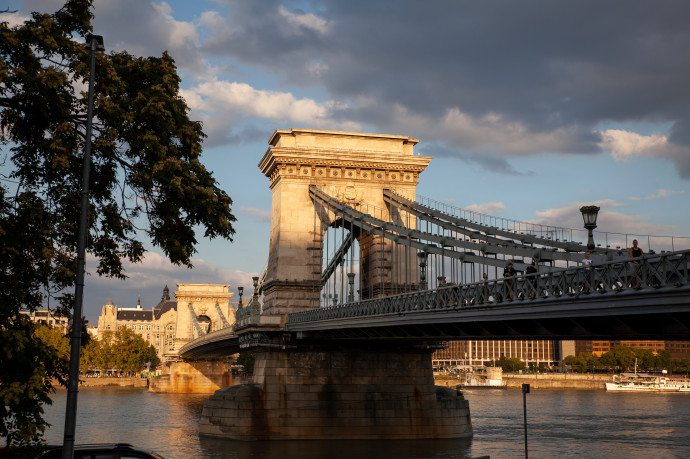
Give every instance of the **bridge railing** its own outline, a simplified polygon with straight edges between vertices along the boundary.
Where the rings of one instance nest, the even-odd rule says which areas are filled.
[[[592,266],[588,269],[581,267],[556,270],[546,273],[531,274],[459,285],[450,285],[431,290],[425,290],[326,307],[290,314],[288,318],[288,324],[316,321],[424,311],[458,309],[520,302],[527,303],[544,301],[562,297],[574,297],[582,295],[599,295],[614,294],[628,289],[636,291],[667,288],[690,287],[690,250],[685,250],[614,261]]]

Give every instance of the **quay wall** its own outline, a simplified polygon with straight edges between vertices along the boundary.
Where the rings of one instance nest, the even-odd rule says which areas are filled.
[[[571,374],[521,374],[503,374],[503,382],[509,388],[521,389],[523,383],[530,384],[530,389],[573,389],[596,390],[605,390],[605,383],[611,381],[611,375]]]
[[[568,389],[591,390],[605,390],[605,383],[611,381],[611,375],[571,374],[573,373],[563,374],[559,373],[555,374],[508,374],[504,373],[502,376],[502,384],[506,385],[508,389],[521,389],[522,384],[530,384],[530,389]],[[461,381],[456,378],[436,378],[436,384],[447,387],[456,387]]]
[[[79,386],[80,388],[97,387],[127,387],[144,388],[148,386],[148,381],[146,378],[134,377],[103,377],[85,378],[81,377]]]

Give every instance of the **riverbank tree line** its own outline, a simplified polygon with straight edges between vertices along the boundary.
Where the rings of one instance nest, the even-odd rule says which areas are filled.
[[[123,326],[115,331],[106,331],[97,339],[90,339],[82,350],[80,362],[81,373],[93,372],[103,374],[110,372],[118,373],[137,374],[141,372],[148,363],[154,366],[160,362],[154,347],[133,331]],[[57,358],[66,362],[69,358],[70,348],[69,336],[64,334],[59,328],[55,328],[39,323],[36,328],[36,335],[45,345],[53,348]]]
[[[562,371],[567,367],[571,371],[580,373],[595,372],[620,372],[633,371],[637,365],[637,371],[648,371],[652,372],[666,370],[670,373],[682,373],[686,374],[690,372],[690,359],[679,361],[673,361],[669,352],[662,350],[655,353],[647,349],[641,349],[619,345],[598,357],[590,353],[581,353],[576,356],[568,356],[561,361],[558,367],[550,367],[545,363],[526,365],[520,358],[510,358],[503,356],[499,359],[488,363],[484,366],[500,367],[506,372],[515,372],[528,370],[541,372]]]

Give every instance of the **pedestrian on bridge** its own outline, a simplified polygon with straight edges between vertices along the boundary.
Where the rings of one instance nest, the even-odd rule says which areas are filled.
[[[584,278],[583,293],[589,293],[591,282],[591,265],[590,252],[587,252],[584,259],[582,261],[582,265],[584,269]]]
[[[533,300],[536,296],[536,284],[538,280],[537,277],[537,269],[534,261],[532,261],[530,265],[526,268],[525,272],[527,276],[527,282],[530,288],[529,298]]]
[[[638,240],[634,239],[632,243],[633,245],[629,250],[629,254],[630,258],[635,258],[643,256],[643,250],[638,247]],[[639,266],[635,266],[635,270],[634,277],[631,281],[631,287],[636,288],[640,286],[639,276],[640,276]],[[640,265],[640,260],[632,260],[633,265]]]
[[[488,276],[486,272],[484,272],[479,286],[479,304],[481,304],[485,301],[489,301],[489,297],[487,287]]]
[[[512,262],[509,262],[504,270],[503,276],[506,278],[506,284],[509,290],[509,296],[511,301],[514,297],[513,291],[515,286],[513,277],[514,278],[518,272],[514,268]]]

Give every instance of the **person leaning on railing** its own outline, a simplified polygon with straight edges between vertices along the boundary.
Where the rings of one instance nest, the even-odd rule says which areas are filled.
[[[533,300],[536,296],[537,269],[535,265],[535,261],[532,261],[530,265],[526,268],[525,272],[527,276],[526,280],[529,287],[529,298]]]
[[[590,252],[587,252],[584,259],[582,261],[582,265],[584,269],[584,275],[583,292],[588,294],[590,289],[591,283],[591,265]]]
[[[632,243],[633,245],[629,250],[629,254],[630,258],[633,258],[632,262],[635,266],[635,270],[633,279],[631,281],[631,287],[636,288],[640,288],[640,283],[639,279],[640,273],[639,264],[640,266],[640,260],[634,258],[642,257],[644,251],[638,246],[638,242],[635,238]]]
[[[509,289],[509,299],[513,301],[514,295],[513,291],[515,286],[513,277],[514,278],[518,272],[514,268],[512,263],[509,262],[504,270],[503,276],[506,278],[505,283],[506,287]]]

